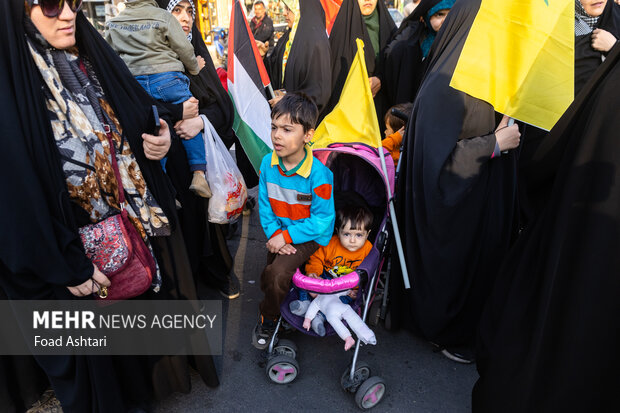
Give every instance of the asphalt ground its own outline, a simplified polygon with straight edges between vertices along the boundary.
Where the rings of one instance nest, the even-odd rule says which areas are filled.
[[[228,243],[235,260],[234,270],[240,281],[241,296],[233,300],[223,300],[224,330],[223,356],[215,356],[221,384],[216,388],[207,388],[196,373],[193,377],[191,393],[173,395],[158,403],[155,409],[157,413],[172,412],[293,412],[304,411],[339,412],[359,412],[352,394],[345,392],[340,385],[340,377],[351,360],[353,349],[345,353],[342,340],[337,336],[314,338],[297,331],[282,336],[296,343],[300,370],[299,375],[291,384],[279,385],[271,382],[265,372],[265,354],[251,346],[251,334],[258,317],[258,304],[262,298],[260,287],[260,275],[266,261],[265,236],[260,225],[257,208],[248,216],[243,216],[234,235]],[[433,351],[431,345],[407,331],[387,331],[381,324],[373,328],[377,337],[377,346],[361,346],[359,359],[371,365],[371,375],[383,377],[387,387],[383,400],[371,411],[378,412],[471,412],[471,390],[477,377],[475,366],[456,363]],[[200,291],[202,299],[221,299],[220,295],[214,290]]]

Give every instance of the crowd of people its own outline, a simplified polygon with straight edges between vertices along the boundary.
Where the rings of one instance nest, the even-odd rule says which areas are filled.
[[[260,177],[250,168],[243,168],[249,186],[259,184],[259,215],[267,238],[268,262],[260,278],[264,296],[251,342],[263,350],[271,337],[294,271],[308,261],[331,262],[330,254],[365,255],[369,225],[362,211],[335,211],[331,172],[313,157],[309,144],[317,124],[335,107],[357,50],[356,39],[363,39],[369,82],[385,144],[399,170],[395,200],[411,287],[408,291],[396,273],[389,288],[395,323],[428,340],[453,361],[477,364],[480,376],[473,393],[474,411],[617,411],[620,406],[614,395],[620,361],[612,350],[620,341],[616,327],[620,286],[618,261],[620,178],[617,146],[620,16],[620,0],[575,0],[575,100],[551,132],[510,121],[487,103],[450,87],[450,80],[482,0],[423,0],[412,3],[410,14],[397,29],[382,0],[343,0],[330,33],[326,32],[325,13],[320,0],[283,0],[288,26],[277,39],[263,0],[256,0],[250,25],[276,94],[271,98],[273,153],[263,158]],[[86,255],[77,229],[125,211],[156,265],[152,287],[136,298],[147,300],[197,299],[197,283],[206,283],[230,300],[240,295],[225,237],[227,227],[207,222],[209,189],[202,131],[210,122],[228,148],[237,141],[233,131],[234,109],[196,25],[196,8],[191,0],[128,0],[125,11],[108,22],[104,40],[80,11],[81,0],[7,0],[2,2],[0,100],[3,149],[0,153],[0,186],[6,198],[0,205],[0,297],[13,300],[89,299],[111,282]],[[212,356],[64,356],[0,357],[0,404],[15,412],[29,408],[50,384],[65,412],[100,412],[147,411],[155,399],[190,390],[190,368],[196,369],[207,387],[219,384]],[[339,319],[344,318],[362,341],[372,344],[374,337],[341,300],[357,293],[349,290],[326,311],[349,350],[355,341]],[[301,296],[294,310],[306,316],[305,328],[320,331],[317,309],[327,309],[327,299]],[[148,116],[154,104],[161,119],[159,130],[151,131]],[[408,115],[408,123],[392,115],[391,107]],[[33,377],[28,382],[6,377]]]

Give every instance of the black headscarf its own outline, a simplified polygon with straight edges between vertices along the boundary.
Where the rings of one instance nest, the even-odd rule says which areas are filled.
[[[0,76],[0,86],[4,92],[0,104],[0,114],[3,144],[0,153],[0,187],[6,196],[0,206],[0,260],[4,268],[2,280],[8,297],[37,298],[58,296],[69,297],[64,286],[80,284],[92,275],[92,265],[85,255],[78,235],[73,212],[46,108],[42,90],[44,84],[28,50],[22,21],[25,17],[24,2],[19,0],[3,1],[0,7],[1,19],[2,54]],[[145,159],[141,135],[145,129],[149,107],[153,101],[133,78],[122,61],[80,12],[77,17],[76,26],[77,46],[81,54],[88,56],[108,100],[119,120],[126,138],[139,164],[145,180],[159,204],[172,222],[175,216],[173,191],[158,162]]]
[[[376,11],[379,18],[379,38],[380,50],[375,52],[357,0],[343,0],[329,37],[329,42],[331,50],[331,62],[332,84],[331,96],[327,105],[321,114],[321,119],[329,113],[338,102],[349,70],[357,51],[356,39],[362,39],[364,43],[366,64],[369,76],[376,76],[383,79],[383,50],[389,43],[396,30],[396,26],[383,1],[377,1]],[[382,124],[384,115],[385,97],[382,89],[375,98],[375,103],[380,124]],[[378,52],[378,58],[374,57]]]
[[[422,0],[412,13],[403,20],[393,39],[387,47],[384,53],[385,63],[383,73],[383,86],[390,106],[400,103],[413,102],[418,89],[424,72],[423,55],[420,45],[425,32],[426,25],[419,20],[434,6],[443,0]]]
[[[494,109],[488,104],[451,88],[449,84],[467,36],[482,0],[459,0],[446,19],[428,58],[429,67],[415,101],[405,142],[398,188],[399,219],[409,273],[412,287],[405,297],[394,297],[401,307],[396,310],[414,316],[417,325],[428,339],[443,345],[471,344],[483,305],[492,285],[496,269],[508,248],[512,233],[515,195],[515,159],[510,153],[498,159],[490,159],[496,145]]]
[[[575,36],[575,95],[577,95],[582,87],[583,87],[602,62],[603,53],[595,50],[591,47],[591,40],[592,32]],[[614,0],[608,0],[603,12],[596,23],[594,27],[608,31],[618,39],[620,38],[620,5],[616,4]]]
[[[317,105],[320,111],[326,104],[331,91],[330,50],[325,25],[325,14],[319,0],[301,0],[300,5],[300,18],[288,58],[283,81],[282,80],[282,60],[286,43],[290,34],[290,29],[279,39],[276,46],[270,55],[265,58],[265,64],[274,89],[284,88],[288,92],[302,92],[311,97]]]
[[[550,199],[542,214],[520,239],[503,265],[481,321],[477,359],[480,376],[473,393],[473,411],[478,412],[530,412],[534,411],[597,412],[620,412],[620,401],[617,396],[620,357],[616,350],[620,345],[619,315],[620,311],[620,259],[620,154],[618,135],[620,120],[617,110],[620,104],[620,48],[615,47],[552,130],[535,156],[537,170],[545,176],[551,171],[557,176],[550,189]]]

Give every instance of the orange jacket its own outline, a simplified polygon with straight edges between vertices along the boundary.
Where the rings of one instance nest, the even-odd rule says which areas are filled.
[[[352,269],[356,269],[370,252],[372,248],[372,244],[367,240],[363,246],[358,251],[352,252],[344,248],[340,243],[338,236],[334,235],[327,246],[322,246],[310,257],[306,266],[306,274],[314,273],[321,276],[323,272],[330,270],[336,266],[346,265]]]
[[[382,140],[382,146],[387,149],[390,153],[394,161],[395,166],[397,166],[400,155],[400,148],[402,141],[402,135],[397,131]]]

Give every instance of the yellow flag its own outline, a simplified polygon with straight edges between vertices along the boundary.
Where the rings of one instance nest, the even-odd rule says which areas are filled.
[[[525,122],[547,130],[551,129],[573,100],[574,90],[574,0],[482,0],[480,8],[467,39],[451,81],[451,86],[472,96],[488,102],[499,112]]]
[[[380,132],[366,67],[362,40],[357,39],[357,53],[353,61],[346,79],[339,101],[332,111],[327,115],[316,129],[313,139],[310,144],[312,148],[323,148],[332,143],[355,142],[367,144],[377,148],[381,146],[381,132]]]

